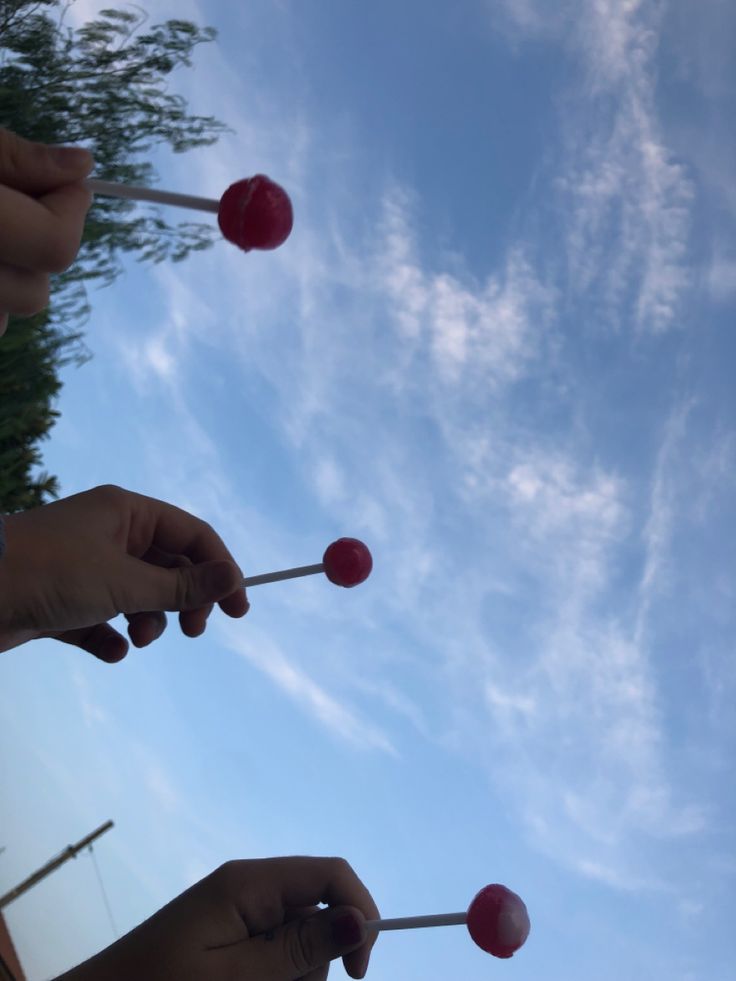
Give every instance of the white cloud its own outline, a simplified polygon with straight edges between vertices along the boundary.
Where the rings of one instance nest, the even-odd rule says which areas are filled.
[[[510,451],[504,443],[497,454],[485,451],[474,461],[480,475],[473,486],[477,506],[510,512],[513,522],[512,550],[507,556],[507,575],[534,576],[539,585],[538,599],[529,599],[524,640],[502,634],[487,639],[485,656],[476,650],[457,667],[471,679],[461,686],[463,700],[474,702],[473,688],[482,690],[490,741],[487,763],[492,779],[512,796],[536,845],[581,873],[618,888],[659,887],[657,878],[645,873],[639,850],[648,838],[675,838],[700,832],[706,824],[706,811],[675,792],[669,768],[666,727],[648,642],[640,625],[646,618],[646,597],[661,581],[668,526],[662,515],[661,493],[656,499],[657,522],[647,524],[642,593],[633,604],[639,611],[631,618],[629,597],[620,608],[612,587],[619,557],[636,529],[626,482],[596,465],[585,467],[572,451],[552,450],[531,444]],[[669,427],[660,468],[670,459],[679,431],[676,417]],[[461,740],[474,744],[479,735]]]
[[[516,380],[550,373],[550,362],[538,363],[553,316],[554,295],[516,246],[483,286],[420,262],[405,198],[390,192],[366,278],[355,274],[350,253],[336,266],[331,243],[310,237],[312,280],[303,282],[299,253],[264,273],[269,286],[252,301],[247,294],[242,320],[211,338],[270,380],[289,407],[281,424],[298,449],[303,476],[332,517],[353,521],[357,533],[368,528],[383,548],[385,596],[375,609],[378,617],[396,609],[412,636],[426,644],[429,664],[441,665],[443,683],[431,689],[442,702],[440,730],[427,725],[428,710],[389,681],[389,660],[378,659],[362,693],[448,745],[442,730],[456,714],[464,736],[475,727],[501,751],[487,765],[494,780],[506,786],[536,845],[580,872],[609,884],[632,879],[638,842],[647,836],[691,834],[704,824],[701,812],[674,799],[662,749],[662,722],[647,650],[605,605],[619,549],[633,528],[626,484],[619,475],[581,457],[574,439],[563,445],[495,410]],[[395,755],[401,750],[383,728],[363,715],[319,681],[321,668],[308,671],[272,638],[224,624],[224,643],[269,677],[277,688],[342,742]],[[489,636],[477,617],[482,597],[499,571],[485,568],[483,551],[496,529],[487,519],[489,508],[508,517],[508,539],[499,550],[499,566],[539,583],[540,608],[529,612],[532,643],[517,668],[519,650]],[[467,557],[456,582],[435,533],[437,521],[457,498],[465,500],[467,526],[475,526],[477,555]],[[209,437],[201,433],[209,457],[208,478],[191,493],[198,502],[212,488],[206,511],[234,524],[224,465]],[[379,321],[391,318],[396,330],[377,351],[372,328],[342,330],[345,314],[331,288],[349,281],[355,307],[366,306]],[[404,416],[418,408],[433,424],[446,461],[412,452],[413,431]],[[367,410],[357,440],[352,417],[340,411],[346,386]],[[264,338],[285,295],[293,320],[277,340]],[[186,386],[181,386],[180,418],[196,432],[198,425],[187,406]],[[426,622],[426,609],[453,609],[452,623]],[[305,600],[295,590],[284,601],[295,613]],[[178,273],[165,285],[170,296],[178,292]],[[387,355],[386,374],[372,370]],[[579,861],[581,840],[586,843],[586,861]],[[295,277],[302,297],[293,305]],[[182,339],[183,366],[189,354]]]
[[[377,681],[371,680],[366,672],[366,676],[353,676],[350,680],[353,688],[360,693],[376,701],[396,716],[409,722],[415,730],[428,739],[432,738],[431,730],[424,711],[419,703],[411,697],[394,682],[383,678]]]
[[[172,383],[177,376],[177,359],[167,346],[165,337],[158,336],[142,343],[142,349],[138,352],[130,351],[130,362],[137,366],[142,374],[148,374],[148,369],[162,381]]]
[[[594,320],[617,326],[629,322],[641,330],[659,332],[676,325],[682,299],[691,284],[686,260],[694,189],[688,172],[667,147],[657,111],[655,59],[664,5],[633,0],[571,0],[561,5],[501,0],[490,9],[504,14],[518,36],[543,36],[566,48],[581,77],[565,98],[562,120],[566,148],[556,164],[559,218],[567,244],[566,278],[570,295],[589,302]]]
[[[622,870],[614,866],[606,865],[594,860],[580,858],[575,863],[577,871],[586,878],[599,882],[614,889],[626,892],[639,892],[643,890],[655,890],[660,891],[665,888],[664,884],[658,880],[638,875],[630,869]]]
[[[334,458],[325,456],[315,462],[314,480],[319,496],[328,506],[344,502],[346,497],[345,477],[342,469]]]
[[[93,697],[89,684],[84,674],[79,669],[74,669],[71,674],[73,684],[76,689],[82,711],[82,715],[85,725],[90,728],[100,724],[105,724],[110,721],[110,717],[98,700]]]
[[[345,701],[343,690],[360,693],[431,738],[453,745],[492,745],[484,766],[504,788],[536,845],[588,877],[616,886],[649,883],[642,841],[697,832],[706,817],[675,792],[664,747],[666,732],[645,632],[636,630],[636,596],[619,597],[611,585],[638,518],[631,487],[621,475],[583,451],[577,432],[559,434],[546,425],[544,401],[521,419],[512,398],[517,382],[543,382],[555,389],[549,403],[572,405],[555,345],[563,314],[576,317],[580,333],[593,318],[659,332],[674,323],[688,276],[684,264],[691,191],[686,174],[667,152],[656,115],[652,61],[658,15],[638,3],[569,3],[553,8],[529,1],[513,6],[516,25],[570,45],[586,81],[569,101],[568,128],[552,181],[562,224],[553,230],[566,267],[553,281],[529,240],[517,239],[479,283],[459,262],[448,268],[419,242],[412,218],[415,197],[393,184],[360,207],[379,215],[377,226],[354,237],[334,202],[341,190],[316,177],[310,129],[302,121],[294,145],[285,147],[279,111],[243,118],[236,104],[242,80],[231,87],[222,115],[239,125],[240,138],[221,144],[216,159],[191,156],[185,171],[203,193],[215,193],[253,146],[261,146],[265,163],[292,174],[299,222],[289,246],[263,259],[223,247],[197,259],[198,281],[212,286],[195,295],[189,269],[175,268],[156,277],[167,299],[164,323],[141,343],[139,361],[154,378],[165,378],[175,396],[169,408],[189,457],[188,466],[164,451],[165,433],[150,439],[149,456],[158,481],[187,495],[193,509],[231,530],[243,555],[286,554],[289,536],[240,504],[218,445],[190,407],[187,379],[196,345],[209,344],[273,395],[274,425],[297,464],[295,492],[313,492],[329,522],[347,524],[379,543],[383,565],[381,592],[360,624],[400,623],[403,644],[421,649],[422,661],[388,642],[358,684],[322,682],[324,662],[306,668],[274,638],[225,623],[224,643],[265,675],[304,712],[346,744],[394,755],[402,749],[382,724]],[[645,617],[644,595],[662,581],[670,516],[666,494],[654,489],[647,528],[639,623]],[[501,591],[522,605],[518,637],[493,629],[483,605]],[[285,592],[284,607],[296,616],[314,602],[309,588]],[[398,655],[406,657],[409,694],[393,676]],[[206,76],[214,94],[230,75],[225,64],[216,79]],[[208,306],[229,313],[215,320]]]
[[[639,599],[635,629],[635,636],[640,642],[644,638],[651,607],[655,600],[667,590],[669,577],[668,560],[675,514],[675,499],[680,474],[678,465],[692,405],[688,403],[675,408],[666,423],[662,440],[655,463],[651,484],[648,514],[642,534],[645,551],[643,569],[638,589]]]
[[[378,750],[395,757],[398,753],[391,740],[380,727],[369,723],[345,705],[341,699],[330,694],[302,669],[295,665],[270,638],[252,628],[245,634],[239,628],[228,623],[221,625],[221,631],[225,644],[236,653],[245,658],[255,667],[267,676],[304,711],[311,715],[337,737],[358,749]]]
[[[533,724],[538,708],[536,697],[525,690],[517,692],[502,689],[489,680],[485,686],[485,694],[492,713],[499,722],[513,727],[521,719]]]
[[[493,18],[494,27],[511,31],[517,39],[536,37],[563,44],[575,54],[583,56],[591,74],[589,81],[595,87],[619,82],[630,71],[632,50],[648,51],[655,39],[652,30],[661,16],[661,2],[645,4],[640,0],[563,0],[553,5],[541,0],[489,0],[488,6]],[[640,23],[645,24],[648,30],[640,30]]]
[[[159,808],[168,813],[178,813],[182,807],[182,798],[176,789],[170,776],[160,762],[146,754],[147,758],[142,773],[144,784]]]
[[[469,374],[481,379],[486,387],[514,381],[522,375],[528,361],[538,353],[541,331],[550,321],[553,292],[541,283],[520,248],[510,249],[503,271],[489,277],[482,287],[459,281],[457,277],[445,271],[429,272],[420,265],[409,222],[409,208],[407,196],[395,190],[384,199],[383,241],[378,253],[378,286],[388,301],[390,313],[405,340],[414,348],[427,345],[438,379],[453,385],[466,381]]]
[[[649,105],[651,80],[645,75],[637,87],[632,79],[627,92],[619,94],[617,107],[611,112],[604,111],[592,134],[586,134],[584,146],[575,131],[571,132],[564,177],[558,181],[569,218],[567,235],[570,290],[590,300],[599,317],[618,325],[630,318],[638,328],[657,332],[674,325],[682,297],[690,284],[690,274],[685,262],[692,188],[683,167],[668,156]]]
[[[520,458],[511,468],[506,477],[506,491],[513,507],[521,512],[522,519],[534,536],[544,537],[559,532],[573,532],[578,540],[586,529],[590,528],[598,536],[606,538],[613,534],[622,518],[621,493],[621,482],[611,475],[595,470],[584,484],[571,461],[562,455],[534,452],[530,455],[519,454]]]
[[[725,304],[732,300],[736,294],[736,255],[718,250],[714,256],[706,272],[706,286],[713,300],[718,303]]]

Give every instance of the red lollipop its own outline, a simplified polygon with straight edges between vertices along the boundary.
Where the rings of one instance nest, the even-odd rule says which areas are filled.
[[[293,212],[291,202],[284,189],[264,175],[259,174],[230,185],[221,198],[218,213],[218,223],[224,237],[246,251],[253,249],[270,250],[276,248],[286,240],[293,228]]]
[[[290,199],[281,187],[264,175],[259,174],[236,182],[227,188],[219,201],[152,188],[141,187],[88,178],[86,185],[93,193],[133,200],[147,201],[189,208],[217,214],[219,226],[224,236],[244,251],[254,249],[271,250],[282,244],[290,234],[293,224],[293,212]]]
[[[357,539],[344,537],[337,540],[329,545],[324,554],[323,559],[324,571],[328,579],[334,584],[348,588],[354,587],[367,579],[372,569],[372,556],[366,545]]]
[[[475,896],[466,912],[415,916],[367,921],[366,927],[378,931],[387,931],[466,924],[469,933],[474,942],[485,951],[499,958],[509,958],[525,943],[530,931],[530,921],[526,907],[520,897],[503,885],[492,884],[485,887]]]
[[[242,582],[243,586],[248,587],[293,578],[306,576],[323,572],[332,583],[348,588],[364,582],[368,577],[372,569],[372,559],[370,551],[364,543],[354,538],[341,538],[330,544],[325,551],[322,563],[283,570],[245,578]]]
[[[501,884],[490,884],[481,889],[471,902],[467,912],[467,928],[471,937],[479,947],[499,958],[509,958],[525,943],[530,931],[530,922],[526,906],[519,896]]]

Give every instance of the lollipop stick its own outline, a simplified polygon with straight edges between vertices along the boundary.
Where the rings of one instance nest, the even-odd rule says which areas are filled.
[[[307,576],[324,572],[324,563],[317,564],[289,569],[245,578],[242,581],[242,586],[247,587],[294,578]]]
[[[467,912],[404,917],[398,918],[371,920],[366,921],[366,927],[377,931],[411,929],[418,928],[460,925],[465,924],[467,920]]]
[[[121,184],[95,179],[88,179],[85,184],[92,193],[134,200],[148,201],[199,210],[217,214],[221,203],[217,200],[187,195],[151,188]]]

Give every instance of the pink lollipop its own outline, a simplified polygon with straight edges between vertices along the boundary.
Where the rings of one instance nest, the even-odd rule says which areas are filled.
[[[509,958],[525,943],[530,931],[530,922],[527,909],[520,897],[501,884],[491,884],[481,889],[471,902],[467,912],[467,928],[474,942],[484,950],[500,958]]]
[[[252,249],[271,250],[282,244],[290,234],[293,224],[293,212],[290,199],[281,187],[264,175],[259,174],[236,182],[228,187],[219,201],[150,188],[140,187],[88,178],[86,185],[93,193],[135,200],[149,201],[194,209],[217,214],[219,225],[224,237],[246,252]]]
[[[471,902],[467,912],[374,920],[366,922],[367,927],[380,931],[466,924],[472,939],[481,949],[500,958],[510,958],[525,943],[530,931],[530,922],[526,906],[517,894],[500,884],[491,884],[481,889]]]
[[[243,586],[248,587],[293,578],[301,577],[324,572],[329,580],[334,584],[348,588],[358,585],[367,579],[372,569],[372,556],[366,545],[355,538],[341,538],[330,544],[325,551],[322,563],[289,569],[245,578],[242,582]]]

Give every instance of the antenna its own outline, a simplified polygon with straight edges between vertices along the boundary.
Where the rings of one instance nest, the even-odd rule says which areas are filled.
[[[71,858],[76,858],[77,854],[114,826],[113,820],[109,820],[74,845],[70,845],[12,889],[0,897],[0,910],[12,902],[57,869]]]

